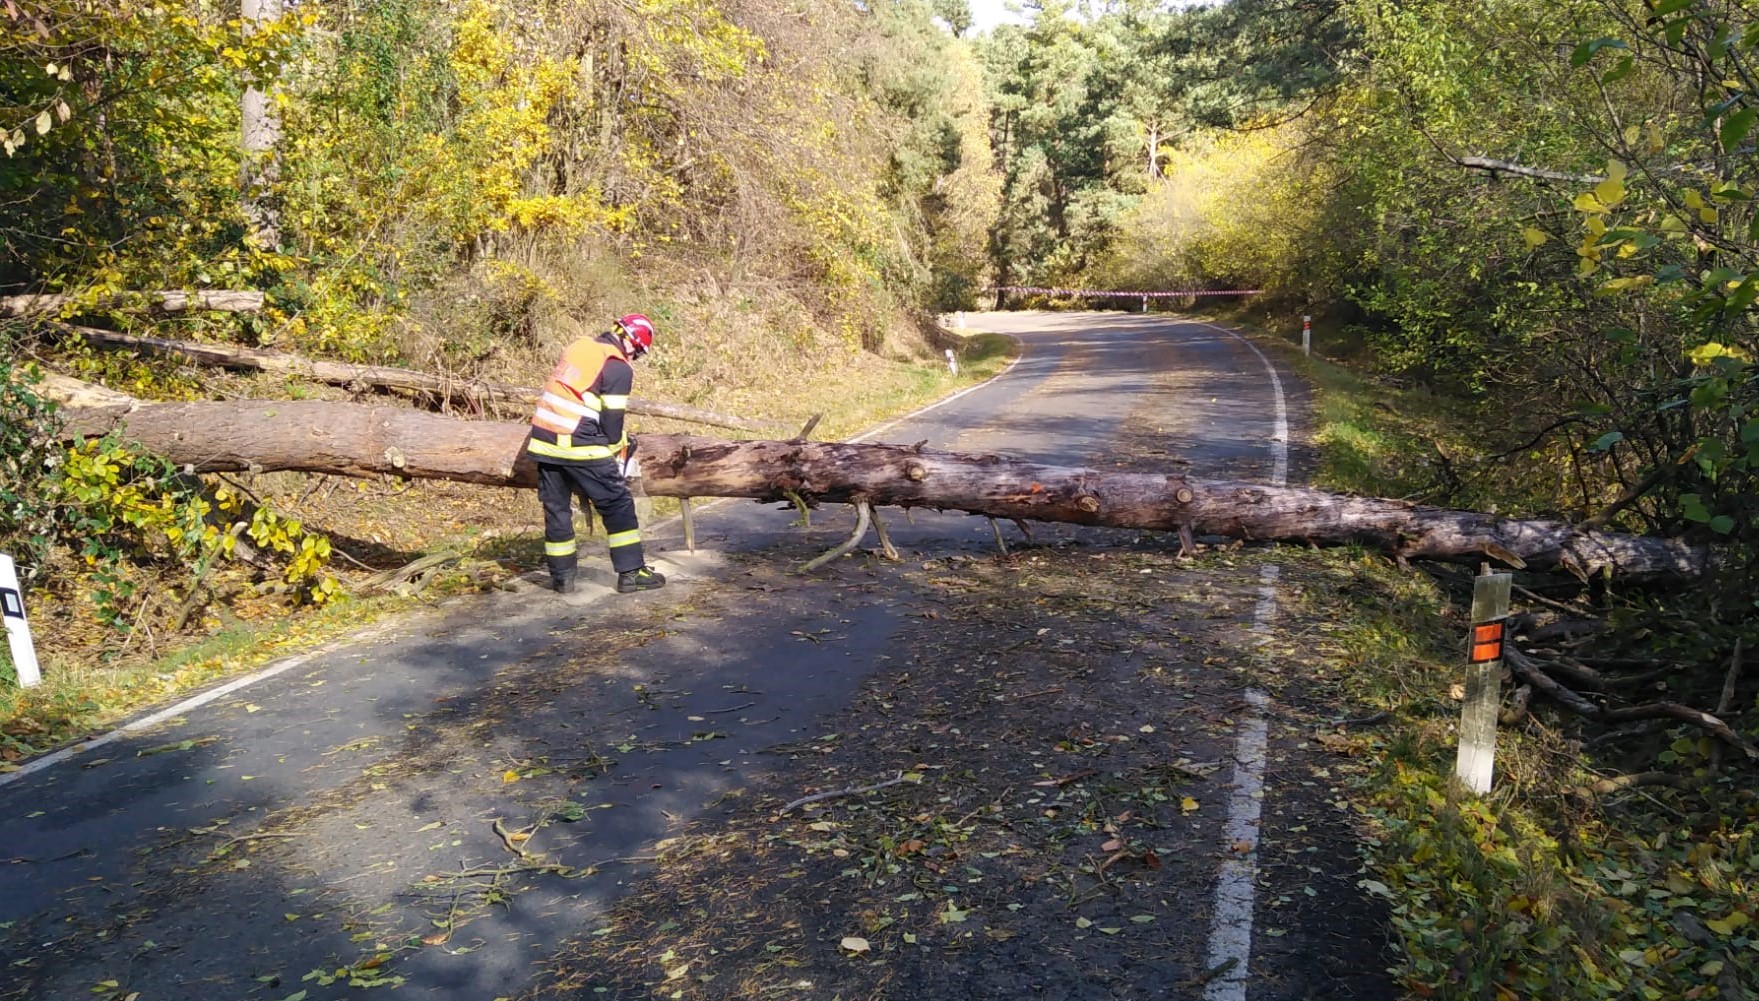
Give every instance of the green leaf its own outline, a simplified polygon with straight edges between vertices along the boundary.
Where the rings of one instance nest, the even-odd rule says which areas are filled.
[[[1752,922],[1744,912],[1735,911],[1722,919],[1713,919],[1705,922],[1706,926],[1719,935],[1726,937],[1732,936],[1735,932]]]
[[[1619,60],[1612,69],[1605,72],[1601,78],[1601,84],[1610,84],[1622,79],[1630,73],[1634,66],[1634,57],[1627,55]]]
[[[1759,109],[1749,107],[1726,117],[1723,122],[1720,133],[1721,141],[1725,149],[1731,151],[1737,148],[1751,130],[1759,116]]]
[[[1601,38],[1579,44],[1572,53],[1570,59],[1572,67],[1581,67],[1591,60],[1596,53],[1606,48],[1627,49],[1626,44],[1621,40],[1610,38]]]
[[[1605,433],[1596,440],[1590,448],[1591,452],[1604,452],[1608,450],[1614,445],[1625,439],[1624,432],[1615,430]]]
[[[1733,532],[1736,524],[1735,519],[1728,515],[1719,515],[1712,518],[1708,523],[1710,528],[1718,534],[1727,535]]]
[[[1689,521],[1702,524],[1709,522],[1712,516],[1702,502],[1700,495],[1693,493],[1681,495],[1682,517]]]

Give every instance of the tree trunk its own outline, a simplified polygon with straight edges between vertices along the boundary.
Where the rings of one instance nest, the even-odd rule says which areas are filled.
[[[733,442],[679,435],[644,435],[639,439],[645,488],[649,495],[850,502],[963,511],[994,517],[1156,530],[1190,528],[1200,534],[1331,545],[1362,544],[1405,558],[1503,562],[1535,569],[1563,569],[1585,577],[1606,568],[1631,579],[1680,579],[1700,575],[1709,563],[1706,551],[1672,540],[1579,530],[1558,521],[1525,521],[1296,488],[1038,465],[996,456],[938,452],[904,446],[786,441]],[[289,470],[355,476],[389,475],[510,486],[533,486],[536,469],[524,450],[525,424],[464,421],[398,408],[306,401],[139,404],[125,413],[66,411],[68,433],[99,436],[126,424],[125,438],[194,471]]]
[[[283,352],[232,345],[201,343],[127,334],[62,324],[61,328],[77,334],[94,346],[178,357],[196,363],[232,369],[277,372],[331,385],[426,393],[450,402],[461,402],[477,409],[496,402],[534,403],[540,395],[539,390],[389,367],[312,360]],[[760,433],[775,430],[772,425],[686,406],[632,397],[628,408],[631,413]]]
[[[261,311],[264,304],[264,294],[257,291],[205,290],[192,293],[180,291],[160,291],[122,294],[103,297],[92,307],[102,309],[128,305],[138,298],[150,301],[153,307],[162,312],[173,313],[197,310],[240,313]],[[12,318],[56,312],[79,297],[66,294],[42,294],[0,297],[0,318]]]
[[[279,179],[278,148],[282,125],[274,108],[272,91],[264,91],[253,84],[246,89],[242,99],[242,147],[243,161],[241,182],[245,214],[252,227],[251,238],[259,247],[272,250],[279,246],[281,237],[280,214],[272,192]],[[250,34],[256,26],[279,18],[283,11],[283,0],[242,0],[241,10],[245,31]]]

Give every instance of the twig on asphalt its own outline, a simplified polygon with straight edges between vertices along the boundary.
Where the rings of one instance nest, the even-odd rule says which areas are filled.
[[[789,803],[778,811],[778,816],[783,815],[802,805],[838,797],[863,794],[905,782],[905,773],[900,772],[894,779],[868,786],[831,791],[802,797]]]

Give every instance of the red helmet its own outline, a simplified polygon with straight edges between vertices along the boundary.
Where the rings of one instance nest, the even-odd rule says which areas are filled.
[[[655,331],[654,323],[646,316],[638,313],[622,316],[616,321],[617,327],[630,342],[633,348],[633,357],[639,357],[648,352],[652,347]]]

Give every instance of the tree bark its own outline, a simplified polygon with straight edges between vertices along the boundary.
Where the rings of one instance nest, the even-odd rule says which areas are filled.
[[[355,388],[370,388],[426,393],[451,402],[461,402],[478,409],[495,402],[533,403],[540,397],[538,390],[390,367],[361,365],[315,360],[274,350],[156,338],[62,324],[60,328],[79,335],[92,345],[177,357],[196,363],[232,369],[277,372],[327,384]],[[633,413],[759,433],[776,430],[772,425],[704,410],[632,397],[628,409]]]
[[[251,239],[260,248],[273,250],[281,243],[281,221],[273,190],[280,177],[278,149],[282,128],[271,91],[266,91],[253,84],[248,85],[241,99],[241,140],[242,158],[241,183],[244,211],[251,224]],[[246,33],[251,33],[261,25],[279,18],[283,12],[283,0],[241,0],[241,13]]]
[[[149,300],[158,311],[172,313],[198,310],[240,313],[261,311],[266,299],[261,291],[205,290],[192,293],[172,290],[121,294],[103,297],[96,304],[96,308],[110,308],[131,304],[137,299]],[[79,297],[67,294],[38,294],[0,297],[0,318],[12,318],[56,312]]]
[[[726,441],[682,435],[642,435],[640,450],[647,494],[677,497],[743,497],[766,501],[790,499],[957,510],[993,517],[1155,530],[1191,529],[1200,534],[1330,545],[1361,544],[1398,556],[1475,562],[1488,558],[1520,560],[1533,569],[1562,569],[1585,577],[1606,569],[1633,580],[1677,580],[1701,575],[1709,564],[1707,551],[1673,540],[1579,530],[1563,522],[1516,519],[1296,488],[1040,465],[995,456],[941,452],[906,446],[789,441]],[[532,486],[536,469],[524,449],[528,428],[525,424],[460,420],[398,408],[309,401],[239,401],[216,403],[141,403],[123,413],[66,411],[69,434],[100,435],[124,427],[124,438],[195,471],[291,470],[340,475],[433,478],[503,486]]]

